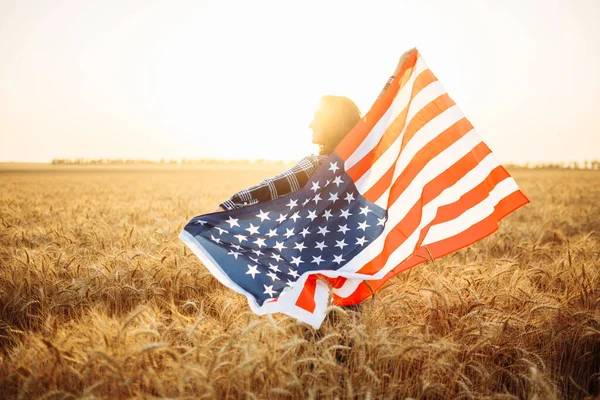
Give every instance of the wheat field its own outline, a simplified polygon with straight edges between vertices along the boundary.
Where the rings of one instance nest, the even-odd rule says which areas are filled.
[[[330,306],[328,318],[318,331],[285,315],[255,316],[243,297],[222,286],[176,236],[191,217],[210,211],[235,191],[282,170],[275,168],[212,166],[75,166],[3,165],[0,174],[0,398],[42,399],[103,398],[220,398],[264,399],[281,398],[546,399],[599,398],[600,388],[600,171],[546,170],[509,170],[531,203],[503,219],[499,231],[472,246],[399,274],[356,311]]]

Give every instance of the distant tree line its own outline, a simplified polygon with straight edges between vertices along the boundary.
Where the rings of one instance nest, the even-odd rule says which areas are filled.
[[[253,160],[247,159],[217,159],[213,158],[191,159],[162,159],[158,160],[142,159],[129,159],[117,158],[113,159],[103,158],[99,159],[77,158],[73,159],[59,158],[54,158],[51,163],[57,165],[121,165],[125,164],[138,165],[205,165],[209,164],[230,165],[249,165],[272,166],[283,166],[295,164],[295,161],[272,160],[260,159]],[[522,164],[510,163],[504,164],[505,167],[510,168],[543,169],[587,169],[600,170],[600,160],[586,160],[582,162],[572,161],[540,163],[526,163]]]
[[[112,159],[106,158],[93,159],[87,158],[53,158],[50,164],[57,165],[121,165],[125,164],[136,165],[202,165],[210,164],[229,165],[250,165],[273,166],[283,166],[296,163],[293,161],[258,159],[254,160],[246,159],[218,159],[214,158],[192,159],[162,159],[158,160],[144,159],[130,159],[116,158]]]
[[[600,160],[584,160],[583,162],[571,161],[556,162],[538,163],[527,163],[521,164],[509,163],[503,165],[508,168],[515,168],[538,169],[587,169],[600,170]]]

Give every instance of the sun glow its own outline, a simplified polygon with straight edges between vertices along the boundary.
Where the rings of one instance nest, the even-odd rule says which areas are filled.
[[[600,68],[600,55],[593,40],[600,35],[596,3],[557,1],[540,8],[536,2],[419,2],[415,0],[362,2],[347,0],[280,2],[271,0],[239,1],[121,1],[86,2],[67,0],[59,2],[38,2],[33,9],[24,2],[0,3],[0,55],[0,160],[27,161],[49,161],[53,158],[198,158],[298,159],[317,150],[308,127],[320,97],[327,94],[349,96],[365,115],[403,52],[416,46],[445,88],[502,162],[534,162],[597,159],[600,119],[594,108],[600,101],[598,84],[593,79]],[[568,83],[556,86],[551,82],[568,75]]]
[[[312,133],[308,127],[321,95],[326,93],[327,85],[319,75],[312,75],[309,71],[314,70],[313,60],[305,54],[296,57],[290,49],[280,48],[277,43],[258,49],[252,46],[245,47],[239,33],[248,28],[248,21],[234,16],[228,24],[238,26],[237,30],[229,31],[224,27],[213,26],[208,20],[205,24],[173,26],[163,37],[158,48],[159,56],[152,72],[153,95],[156,99],[156,112],[163,129],[168,131],[172,139],[189,149],[201,149],[205,157],[234,158],[297,159],[316,151],[316,146],[311,143]],[[271,32],[261,32],[254,31],[254,38],[270,39]],[[208,38],[192,47],[193,38]]]
[[[339,29],[359,18],[358,12],[348,16],[348,21],[328,20],[324,16],[333,11],[334,5],[325,6],[316,26],[309,29],[305,23],[312,9],[305,7],[290,8],[274,2],[265,7],[274,15],[295,14],[294,20],[271,19],[268,24],[257,24],[255,19],[246,17],[257,12],[256,6],[244,3],[237,4],[235,13],[228,14],[226,21],[200,17],[183,24],[172,26],[162,34],[157,50],[158,54],[150,81],[153,82],[157,116],[173,140],[185,148],[186,156],[192,157],[195,148],[207,157],[232,158],[298,159],[319,150],[312,142],[312,133],[308,127],[322,95],[329,94],[349,96],[358,104],[364,114],[395,64],[400,53],[388,53],[389,63],[373,65],[369,53],[378,49],[360,49],[359,32],[350,33],[347,38],[323,37],[325,28]],[[214,4],[210,15],[220,15],[227,10]],[[320,61],[330,59],[332,51],[340,54],[336,63]],[[277,32],[286,32],[286,41],[282,42]],[[355,73],[361,64],[364,68],[360,76]],[[344,67],[353,61],[353,68]]]

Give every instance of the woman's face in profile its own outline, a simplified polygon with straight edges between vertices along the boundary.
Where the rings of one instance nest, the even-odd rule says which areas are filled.
[[[323,125],[321,117],[321,105],[315,112],[312,120],[308,127],[313,131],[312,139],[312,143],[317,144],[324,144],[324,132]]]

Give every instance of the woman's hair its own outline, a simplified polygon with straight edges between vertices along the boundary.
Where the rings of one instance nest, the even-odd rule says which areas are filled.
[[[324,131],[326,143],[320,144],[319,155],[325,155],[330,154],[343,139],[346,135],[358,122],[362,118],[360,110],[353,101],[346,97],[342,96],[325,95],[321,97],[320,104],[317,110],[317,116]]]

